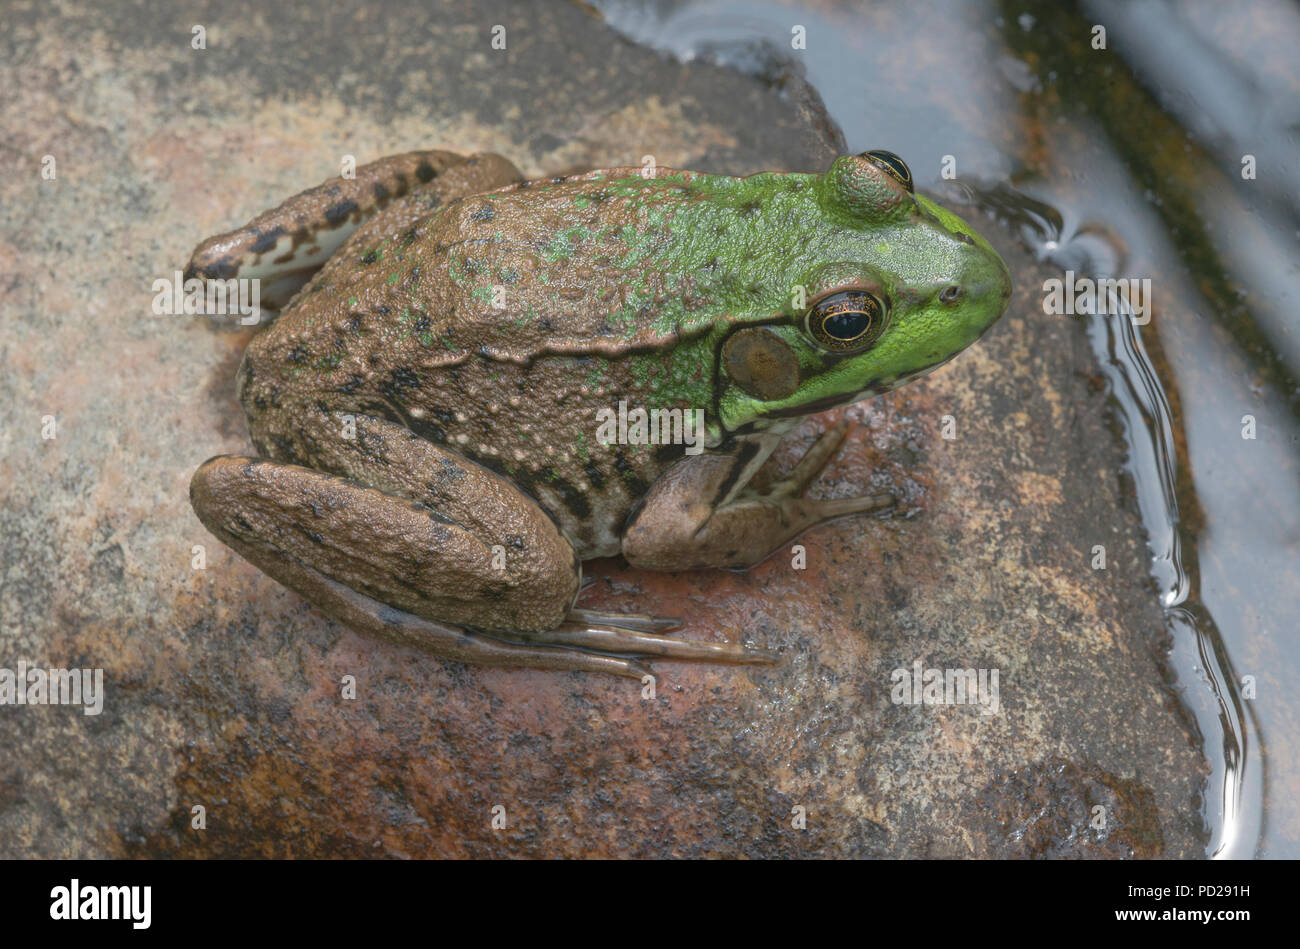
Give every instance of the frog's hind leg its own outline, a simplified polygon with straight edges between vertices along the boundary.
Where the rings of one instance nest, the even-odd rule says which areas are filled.
[[[641,679],[648,671],[633,659],[523,642],[511,642],[472,632],[463,621],[477,618],[530,626],[547,626],[561,620],[578,585],[576,561],[562,536],[540,537],[531,545],[542,570],[493,571],[490,552],[469,532],[424,506],[311,469],[261,459],[221,456],[201,465],[191,484],[191,502],[205,526],[247,560],[342,623],[359,632],[425,650],[448,659],[479,664],[604,672]],[[526,524],[531,512],[520,504],[512,513],[519,530],[546,530],[543,523]]]
[[[463,156],[447,151],[427,150],[390,156],[357,168],[353,178],[336,177],[298,194],[258,216],[241,228],[206,239],[195,249],[184,276],[203,280],[258,279],[260,307],[269,312],[280,309],[360,227],[386,207],[393,213],[384,216],[396,228],[409,227],[414,220],[443,203],[465,195],[494,189],[518,181],[522,177],[510,162],[494,154]]]
[[[344,438],[344,415],[328,411],[293,413],[294,423],[273,432],[255,423],[254,442],[285,460],[219,457],[202,464],[191,482],[191,501],[203,524],[238,553],[345,624],[372,635],[419,646],[446,657],[480,663],[605,671],[639,678],[646,673],[637,656],[746,663],[775,661],[771,654],[743,645],[680,641],[660,635],[672,622],[571,610],[580,587],[581,567],[573,547],[546,512],[512,482],[392,422],[355,415],[355,438]]]

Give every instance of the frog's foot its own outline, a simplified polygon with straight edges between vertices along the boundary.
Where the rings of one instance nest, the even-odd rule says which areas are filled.
[[[258,279],[260,307],[269,313],[281,308],[363,224],[388,207],[384,234],[408,228],[414,220],[441,204],[467,194],[494,189],[520,180],[520,174],[507,160],[491,154],[468,156],[430,149],[391,156],[360,166],[351,178],[336,177],[292,197],[238,229],[209,238],[195,248],[184,277],[221,282],[230,279]]]
[[[695,567],[749,567],[767,558],[775,549],[812,526],[841,517],[881,511],[894,505],[895,500],[888,493],[837,499],[810,499],[803,495],[837,453],[851,428],[843,419],[823,433],[788,475],[761,492],[745,486],[766,456],[766,452],[706,453],[682,459],[656,482],[623,536],[623,554],[632,565],[667,570]]]
[[[786,477],[772,484],[764,495],[752,494],[769,500],[798,499],[800,510],[806,510],[812,519],[807,526],[846,516],[883,511],[895,505],[897,499],[886,493],[847,498],[819,500],[806,499],[802,496],[837,454],[853,426],[848,420],[842,419],[821,434],[796,466]]]
[[[684,624],[679,618],[656,617],[645,614],[624,613],[599,611],[575,607],[569,611],[567,619],[575,622],[599,625],[614,625],[646,632],[671,632],[682,628]],[[593,578],[584,578],[583,589],[593,582]]]
[[[534,668],[611,674],[639,680],[651,674],[649,668],[632,658],[599,654],[578,649],[554,647],[525,640],[513,641],[437,622],[387,605],[301,564],[271,555],[269,559],[257,561],[243,548],[236,549],[282,583],[307,595],[315,605],[356,631],[428,652],[445,659],[479,665]]]
[[[721,643],[677,639],[662,635],[660,631],[679,629],[682,625],[679,620],[656,618],[639,614],[604,613],[573,608],[563,623],[554,630],[517,636],[521,641],[551,644],[620,655],[688,661],[708,661],[738,664],[773,664],[779,662],[778,654],[744,643]]]

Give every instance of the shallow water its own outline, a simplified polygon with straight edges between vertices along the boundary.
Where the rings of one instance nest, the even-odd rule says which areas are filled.
[[[1295,796],[1300,696],[1290,687],[1300,654],[1294,634],[1300,528],[1300,335],[1297,331],[1300,218],[1300,72],[1294,68],[1300,10],[1279,0],[1259,0],[1222,9],[1210,2],[965,3],[928,0],[919,3],[775,2],[603,0],[594,4],[629,37],[684,59],[703,57],[762,76],[796,96],[805,80],[821,97],[852,152],[883,146],[905,157],[921,189],[969,198],[997,213],[1042,260],[1081,275],[1150,278],[1151,321],[1112,317],[1064,317],[1082,320],[1107,382],[1128,449],[1127,480],[1148,532],[1151,576],[1171,634],[1170,684],[1196,721],[1212,771],[1204,793],[1204,819],[1212,832],[1207,857],[1300,857],[1300,807]],[[792,48],[801,26],[807,48]]]

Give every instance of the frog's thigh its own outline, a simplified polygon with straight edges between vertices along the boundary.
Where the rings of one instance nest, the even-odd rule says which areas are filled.
[[[580,561],[570,542],[546,512],[512,482],[448,448],[421,437],[402,425],[365,414],[307,410],[261,416],[251,422],[254,443],[263,454],[284,461],[296,461],[318,472],[336,475],[390,497],[416,503],[422,511],[433,512],[440,524],[458,530],[456,537],[472,537],[478,545],[474,552],[494,552],[495,564],[505,563],[504,577],[535,577],[561,589],[570,602],[576,597],[580,581]],[[532,631],[555,627],[564,615],[564,609],[548,613],[549,623],[476,625],[499,630]],[[493,567],[491,580],[500,582],[504,575]]]
[[[421,649],[449,659],[476,664],[604,672],[640,679],[646,671],[635,661],[546,646],[513,643],[487,637],[389,605],[374,596],[385,594],[394,577],[373,585],[366,581],[378,570],[395,570],[394,578],[421,578],[423,561],[438,560],[446,539],[430,526],[431,512],[414,510],[415,506],[354,484],[301,467],[254,459],[222,456],[201,465],[191,485],[191,500],[204,525],[249,561],[339,621],[359,632]],[[432,588],[435,595],[423,604],[441,609],[484,591],[484,572],[462,566],[456,580],[464,585],[457,597],[449,578]],[[412,558],[409,553],[423,542],[433,546]],[[335,579],[330,570],[347,579]]]
[[[684,457],[654,483],[623,535],[622,552],[631,565],[652,569],[670,570],[711,567],[749,567],[763,560],[777,548],[811,526],[835,518],[881,510],[892,505],[893,499],[886,495],[820,500],[801,496],[841,445],[848,426],[841,424],[828,429],[788,476],[761,495],[745,486],[765,455],[709,453]]]
[[[357,229],[392,202],[402,201],[405,212],[396,216],[408,225],[416,205],[408,199],[415,193],[430,188],[440,188],[440,202],[480,190],[490,190],[520,179],[518,171],[506,160],[492,154],[465,157],[448,151],[428,150],[390,156],[357,168],[353,178],[336,177],[292,197],[238,229],[209,238],[195,248],[184,277],[208,280],[259,279],[260,304],[271,311],[283,306]]]
[[[252,563],[314,600],[316,583],[305,588],[283,569],[286,562],[307,567],[314,573],[349,587],[372,600],[433,621],[490,630],[541,632],[559,625],[576,598],[580,583],[580,565],[570,544],[538,506],[509,483],[426,442],[425,465],[414,471],[434,488],[422,502],[311,468],[267,460],[223,456],[201,465],[191,483],[191,501],[200,519],[210,530]],[[439,482],[449,482],[448,492],[463,503],[439,504]],[[478,498],[477,509],[465,517],[470,494]]]

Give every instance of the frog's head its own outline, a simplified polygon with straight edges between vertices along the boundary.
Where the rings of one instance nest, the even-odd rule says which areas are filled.
[[[799,236],[805,247],[787,249],[789,255],[816,253],[805,270],[794,275],[797,288],[788,294],[779,317],[732,331],[722,347],[721,421],[729,431],[760,420],[809,414],[887,391],[946,362],[981,336],[1003,314],[1011,294],[1010,274],[997,252],[962,219],[913,191],[911,174],[901,159],[887,151],[841,157],[811,185],[818,214],[810,232]]]

